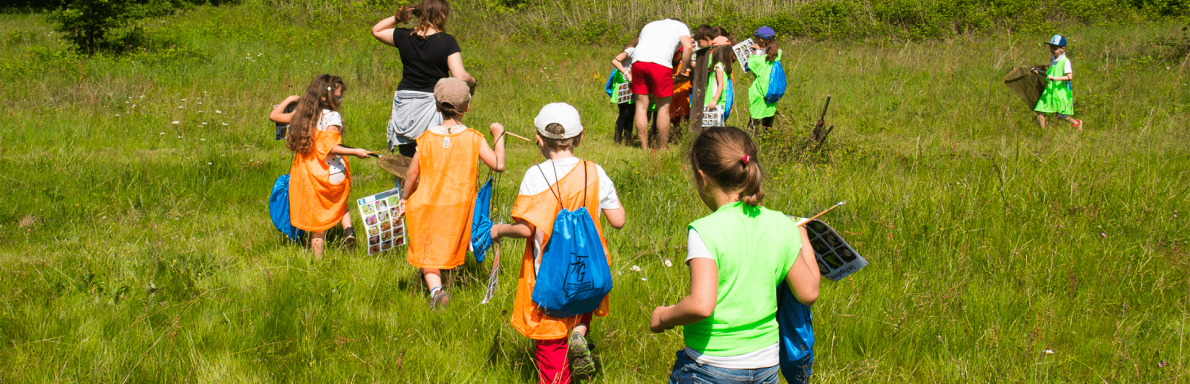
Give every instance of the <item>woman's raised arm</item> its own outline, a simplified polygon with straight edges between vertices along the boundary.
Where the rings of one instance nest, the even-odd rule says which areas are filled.
[[[393,35],[396,24],[395,15],[382,20],[373,26],[371,30],[372,33],[375,38],[385,44],[391,46],[395,46],[393,39]]]

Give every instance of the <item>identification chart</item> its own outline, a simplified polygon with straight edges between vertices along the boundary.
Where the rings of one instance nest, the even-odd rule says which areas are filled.
[[[822,275],[834,281],[838,281],[868,265],[867,261],[858,254],[832,227],[820,220],[814,219],[805,224],[810,241],[815,253],[819,269]]]
[[[365,235],[369,255],[380,253],[406,244],[405,227],[403,219],[397,219],[401,189],[398,187],[384,192],[358,199],[357,204],[365,225]]]

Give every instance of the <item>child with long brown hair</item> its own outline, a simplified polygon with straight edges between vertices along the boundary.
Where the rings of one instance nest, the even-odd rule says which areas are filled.
[[[702,201],[713,213],[691,223],[688,228],[688,253],[686,263],[690,269],[690,294],[675,305],[657,307],[650,318],[650,329],[656,334],[680,325],[684,327],[685,348],[676,352],[676,358],[670,378],[670,383],[687,383],[697,378],[707,382],[732,382],[774,383],[778,381],[779,365],[779,326],[777,320],[777,286],[786,281],[797,300],[809,306],[818,298],[820,274],[805,230],[783,214],[763,207],[762,171],[755,144],[747,133],[735,127],[710,127],[695,139],[689,157],[695,186]]]
[[[286,145],[295,155],[290,171],[289,196],[291,225],[311,233],[311,245],[316,259],[322,256],[325,240],[325,231],[337,224],[342,223],[345,236],[353,241],[354,233],[347,205],[350,188],[350,170],[344,156],[368,157],[370,152],[363,149],[341,146],[343,120],[339,112],[342,96],[346,86],[339,76],[324,74],[318,76],[311,82],[292,115]]]

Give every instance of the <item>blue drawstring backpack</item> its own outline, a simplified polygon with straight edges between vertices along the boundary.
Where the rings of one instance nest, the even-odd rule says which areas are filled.
[[[723,116],[723,120],[725,125],[728,118],[729,118],[734,102],[734,92],[733,83],[730,77],[727,78],[726,95],[726,104]]]
[[[478,191],[474,207],[472,221],[470,245],[476,261],[480,263],[484,261],[486,253],[492,245],[490,233],[493,224],[489,217],[493,178],[489,178],[483,187]]]
[[[289,173],[278,177],[275,182],[269,200],[269,209],[273,224],[283,234],[293,241],[300,242],[301,237],[304,235],[304,231],[293,226],[290,219],[288,188],[290,177]]]
[[[787,86],[787,82],[783,67],[779,61],[775,61],[770,72],[768,88],[764,97],[765,102],[772,104],[776,103],[784,95]]]
[[[556,216],[551,237],[543,250],[532,297],[533,302],[540,306],[546,315],[557,318],[563,318],[595,311],[613,286],[607,257],[593,219],[585,207],[581,205],[572,211],[563,207]],[[550,189],[561,203],[560,192],[555,192],[552,185]],[[586,178],[586,161],[579,165],[584,167],[584,178]],[[584,182],[584,203],[586,200],[586,183]]]
[[[790,384],[808,383],[812,371],[814,335],[810,307],[798,301],[790,290],[786,283],[782,282],[778,287],[778,305],[777,320],[779,325],[780,339],[779,365],[783,376]]]
[[[605,84],[605,93],[610,97],[614,95],[615,90],[613,86],[613,82],[615,77],[618,70],[617,69],[613,69],[610,74]]]

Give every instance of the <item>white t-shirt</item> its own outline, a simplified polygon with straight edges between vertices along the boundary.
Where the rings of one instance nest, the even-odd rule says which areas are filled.
[[[632,63],[635,61],[634,56],[636,51],[635,47],[630,47],[626,48],[622,51],[626,54],[626,59],[621,62],[622,66],[628,71],[630,72]]]
[[[670,19],[651,22],[642,28],[634,57],[635,61],[655,63],[671,69],[674,55],[681,43],[681,36],[692,36],[689,28],[682,22]]]
[[[340,184],[346,179],[346,165],[342,157],[343,156],[330,154],[324,160],[329,169],[329,181],[333,184]],[[329,126],[339,126],[341,132],[343,125],[343,120],[340,113],[327,109],[323,109],[320,116],[317,126],[318,131],[326,131]]]
[[[716,356],[704,355],[688,347],[684,350],[690,358],[701,364],[708,364],[719,368],[738,369],[752,369],[772,367],[779,364],[779,345],[775,342],[773,345],[745,354],[733,356]],[[715,261],[713,256],[696,231],[692,227],[688,234],[688,255],[685,262],[698,258],[704,258]]]
[[[580,163],[580,159],[576,157],[570,157],[555,161],[547,160],[539,165],[531,166],[526,172],[520,187],[519,194],[524,195],[535,195],[548,191],[551,186],[557,182],[558,175],[565,176]],[[614,185],[601,166],[596,165],[599,181],[599,198],[601,211],[622,208]],[[535,268],[539,265],[543,245],[544,235],[543,231],[534,231]],[[593,219],[598,221],[598,216]]]
[[[1071,61],[1068,59],[1066,59],[1065,62],[1063,73],[1063,75],[1068,74],[1073,74]],[[1065,54],[1061,54],[1058,58],[1052,60],[1051,65],[1055,64],[1058,60],[1066,58]]]

